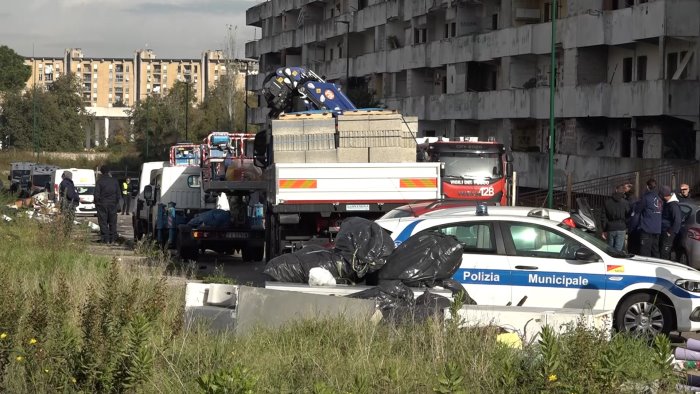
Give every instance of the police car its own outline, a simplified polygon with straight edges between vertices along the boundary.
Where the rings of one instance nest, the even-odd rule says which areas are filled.
[[[690,267],[669,261],[630,255],[609,248],[606,242],[576,227],[568,216],[555,211],[538,208],[523,214],[522,209],[502,207],[494,208],[478,207],[446,209],[419,216],[382,217],[375,222],[387,230],[397,245],[417,233],[433,231],[455,236],[462,243],[464,250],[463,262],[453,278],[462,283],[472,298],[480,305],[520,305],[538,307],[614,310],[614,326],[619,330],[651,335],[673,331],[700,331],[700,272]]]

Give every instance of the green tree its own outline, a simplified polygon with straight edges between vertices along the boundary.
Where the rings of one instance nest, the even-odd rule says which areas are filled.
[[[0,47],[0,93],[17,92],[24,88],[31,74],[31,67],[24,64],[24,58],[16,53],[13,49],[12,49],[4,45]]]
[[[68,74],[58,78],[46,89],[32,89],[23,94],[16,92],[6,95],[2,114],[0,118],[0,138],[9,145],[22,149],[45,151],[74,151],[83,149],[86,130],[90,130],[93,126],[93,117],[84,109],[82,101],[79,95],[79,81],[74,75]]]

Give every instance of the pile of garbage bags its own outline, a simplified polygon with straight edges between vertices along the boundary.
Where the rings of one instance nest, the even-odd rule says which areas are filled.
[[[462,247],[455,237],[436,232],[428,232],[415,235],[396,247],[389,234],[372,221],[354,216],[343,221],[332,249],[316,245],[309,245],[296,252],[281,255],[269,261],[263,272],[276,281],[298,283],[315,283],[314,278],[309,276],[312,269],[319,268],[326,270],[340,283],[377,285],[373,288],[351,295],[355,298],[375,299],[386,318],[392,321],[403,321],[407,315],[414,319],[425,318],[437,309],[450,304],[449,299],[428,292],[416,298],[410,287],[430,287],[440,286],[452,291],[453,295],[460,293],[465,297],[465,303],[474,304],[460,283],[451,279],[462,262]]]

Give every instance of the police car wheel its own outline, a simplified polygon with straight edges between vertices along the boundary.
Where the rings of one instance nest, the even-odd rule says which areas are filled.
[[[671,306],[665,305],[665,301],[661,298],[655,295],[646,293],[639,293],[626,298],[620,305],[616,313],[615,320],[615,326],[619,332],[627,332],[637,335],[651,337],[661,333],[668,334],[672,329],[672,324],[675,313]]]

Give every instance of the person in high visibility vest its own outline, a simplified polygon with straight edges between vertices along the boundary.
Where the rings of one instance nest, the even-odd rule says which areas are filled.
[[[130,190],[130,178],[126,178],[121,184],[122,200],[121,215],[130,215],[130,205],[131,201]]]

